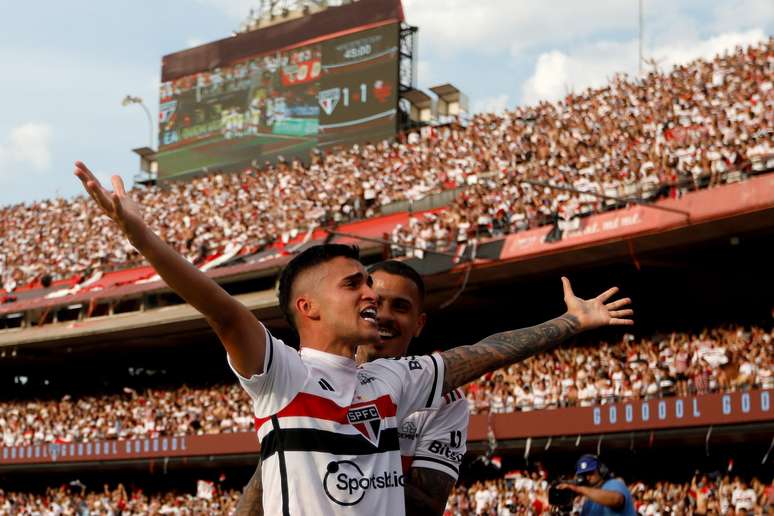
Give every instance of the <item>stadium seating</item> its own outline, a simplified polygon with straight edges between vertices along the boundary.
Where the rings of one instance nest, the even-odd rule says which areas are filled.
[[[215,491],[211,493],[186,493],[172,492],[148,494],[139,489],[127,489],[120,483],[115,489],[105,485],[103,491],[90,491],[80,482],[74,481],[66,485],[46,489],[44,493],[14,492],[5,492],[0,488],[0,514],[16,515],[37,514],[168,514],[185,515],[204,514],[233,514],[241,492],[233,490]]]
[[[651,74],[640,81],[618,76],[605,87],[567,96],[561,103],[516,108],[503,114],[476,114],[465,127],[455,124],[405,135],[399,142],[365,145],[334,153],[314,155],[310,165],[283,162],[238,174],[216,173],[187,182],[132,190],[148,221],[163,238],[192,261],[201,264],[216,255],[247,253],[287,242],[313,228],[378,215],[384,207],[398,201],[416,201],[432,193],[461,188],[451,204],[432,215],[394,228],[391,237],[394,243],[428,249],[448,248],[475,235],[486,236],[510,233],[562,219],[568,222],[586,214],[617,207],[618,201],[530,186],[522,180],[537,180],[618,197],[636,197],[649,200],[662,196],[679,196],[683,191],[742,180],[749,175],[766,171],[774,165],[770,114],[774,109],[773,68],[774,38],[756,46],[674,68],[667,74]],[[141,259],[85,196],[52,199],[0,208],[0,293],[7,302],[15,298],[5,294],[40,284],[40,279],[67,280],[142,265]]]
[[[706,330],[698,334],[670,333],[639,339],[625,335],[619,343],[576,347],[563,347],[484,377],[465,388],[472,413],[491,412],[500,413],[610,403],[625,399],[645,399],[757,388],[774,389],[774,330],[736,326]],[[66,395],[57,400],[24,400],[0,402],[0,446],[24,446],[34,444],[83,442],[101,440],[211,434],[252,431],[253,417],[249,398],[237,384],[203,388],[182,387],[172,390],[149,389],[139,393],[126,387],[121,394],[90,396],[74,399]]]
[[[638,514],[649,516],[664,514],[735,514],[769,514],[774,507],[774,483],[767,485],[755,477],[745,480],[737,476],[696,474],[693,479],[682,482],[657,481],[647,482],[626,478]],[[450,495],[445,516],[457,516],[471,514],[482,515],[539,514],[550,513],[547,494],[549,483],[541,472],[510,472],[499,479],[476,482],[469,486],[458,485]]]

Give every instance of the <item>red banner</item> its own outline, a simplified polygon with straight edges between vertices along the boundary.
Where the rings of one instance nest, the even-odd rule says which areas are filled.
[[[773,390],[756,390],[755,391],[705,395],[693,397],[678,397],[635,401],[604,405],[500,414],[494,418],[493,428],[498,439],[505,439],[611,433],[627,431],[668,429],[702,426],[747,423],[774,419],[772,407]],[[471,416],[468,441],[485,440],[487,431],[487,415]]]
[[[679,199],[667,199],[659,201],[655,205],[683,211],[687,214],[660,210],[645,206],[639,206],[582,218],[580,226],[577,230],[566,232],[560,241],[545,243],[545,237],[553,227],[547,226],[517,233],[507,236],[500,259],[525,258],[613,240],[618,240],[661,231],[698,224],[751,211],[774,207],[774,174],[766,174],[743,182],[726,185],[722,187],[691,192]]]

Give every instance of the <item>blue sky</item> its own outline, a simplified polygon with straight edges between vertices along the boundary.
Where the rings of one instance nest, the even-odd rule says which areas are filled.
[[[0,0],[0,62],[3,69],[0,95],[0,205],[78,194],[80,186],[71,174],[73,160],[85,160],[103,178],[118,172],[128,183],[138,170],[138,160],[130,149],[148,145],[148,121],[139,106],[120,106],[126,93],[142,97],[156,118],[161,55],[227,36],[243,21],[254,2],[247,0],[114,0],[103,2],[81,0],[30,2]],[[567,92],[601,84],[615,72],[637,73],[637,0],[553,0],[404,0],[409,23],[419,26],[419,83],[422,88],[450,81],[468,94],[473,110],[497,110],[543,99],[555,100]],[[661,68],[774,34],[774,3],[769,0],[645,0],[645,56],[656,58]]]

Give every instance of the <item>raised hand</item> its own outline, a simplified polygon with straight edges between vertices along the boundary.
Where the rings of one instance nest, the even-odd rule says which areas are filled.
[[[633,320],[627,317],[633,316],[633,310],[627,307],[631,302],[631,298],[624,298],[609,302],[607,301],[619,291],[618,287],[612,287],[596,297],[588,300],[580,299],[573,293],[570,282],[566,277],[562,277],[564,292],[564,299],[567,306],[568,314],[574,316],[579,322],[581,331],[609,325],[633,325]]]
[[[106,190],[99,181],[83,162],[76,161],[74,173],[81,181],[87,193],[94,199],[105,215],[117,223],[122,230],[131,240],[145,225],[139,207],[126,193],[123,182],[120,176],[115,175],[111,178],[114,190],[113,192]]]

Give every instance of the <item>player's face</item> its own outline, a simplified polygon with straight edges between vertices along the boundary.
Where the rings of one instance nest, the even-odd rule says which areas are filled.
[[[320,320],[325,323],[325,331],[330,333],[335,340],[349,343],[354,349],[357,345],[375,343],[379,338],[378,327],[376,319],[377,309],[377,298],[372,286],[372,279],[359,261],[342,257],[338,257],[321,266],[325,269],[319,278],[320,285],[316,290],[319,297],[319,308]]]
[[[398,357],[404,355],[412,338],[418,336],[424,325],[426,317],[422,310],[421,301],[419,291],[415,283],[407,278],[382,271],[373,272],[374,289],[377,295],[378,308],[379,342],[370,347],[368,351],[369,359]]]

